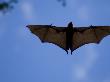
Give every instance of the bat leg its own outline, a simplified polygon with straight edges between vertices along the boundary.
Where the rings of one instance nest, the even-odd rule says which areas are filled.
[[[68,50],[66,50],[66,51],[68,55]]]

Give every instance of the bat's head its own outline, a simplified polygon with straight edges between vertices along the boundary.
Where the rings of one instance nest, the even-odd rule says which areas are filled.
[[[68,25],[69,28],[73,28],[73,25],[71,21]]]

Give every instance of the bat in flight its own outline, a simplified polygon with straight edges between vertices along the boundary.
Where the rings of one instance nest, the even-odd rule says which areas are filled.
[[[27,26],[33,34],[34,34],[39,37],[39,38],[43,43],[45,42],[52,43],[60,47],[66,51],[68,55],[68,50],[71,50],[71,55],[73,51],[78,48],[84,45],[85,44],[91,43],[95,43],[99,44],[100,41],[106,36],[110,34],[110,26],[92,26],[92,25],[88,27],[73,27],[73,26],[72,22],[70,22],[67,27],[58,27],[50,25],[29,25]]]

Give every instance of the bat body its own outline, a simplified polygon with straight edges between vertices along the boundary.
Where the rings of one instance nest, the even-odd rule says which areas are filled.
[[[42,42],[45,42],[52,43],[60,47],[66,51],[68,55],[68,50],[70,49],[71,51],[71,55],[73,51],[81,46],[83,46],[85,44],[92,43],[96,43],[98,44],[105,36],[110,35],[110,26],[98,26],[82,27],[73,27],[73,26],[72,22],[70,22],[67,27],[58,27],[50,25],[29,25],[27,26],[33,34],[37,35]]]
[[[74,33],[73,29],[74,31],[72,23],[70,23],[68,24],[68,28],[66,28],[65,32],[66,30],[66,49],[69,50],[70,49],[72,51],[72,47],[73,47],[72,43],[73,39],[73,33]],[[67,53],[68,55],[68,50]],[[72,53],[71,51],[71,55]]]

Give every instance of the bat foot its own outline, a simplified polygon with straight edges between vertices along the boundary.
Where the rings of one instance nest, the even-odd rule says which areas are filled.
[[[71,54],[72,56],[72,52],[71,50]]]
[[[93,25],[90,25],[90,27],[93,27]]]
[[[96,28],[92,25],[90,25],[91,28]]]

